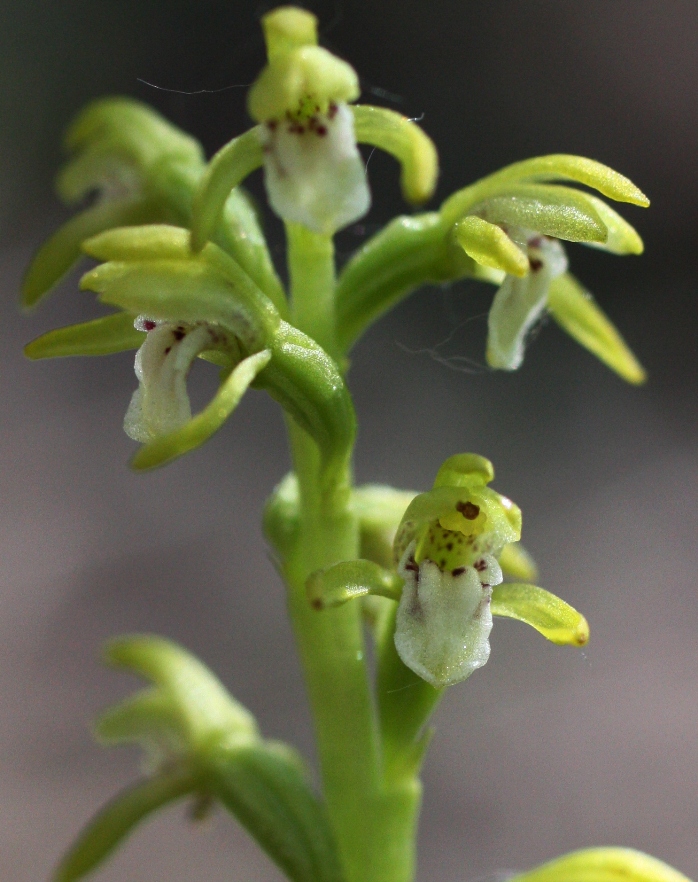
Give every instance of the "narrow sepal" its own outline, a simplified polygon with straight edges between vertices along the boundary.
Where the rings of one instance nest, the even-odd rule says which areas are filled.
[[[567,333],[625,380],[636,385],[643,383],[646,379],[646,373],[616,328],[600,308],[591,295],[573,276],[567,274],[551,282],[547,305],[547,309],[556,321]]]
[[[206,783],[209,790],[237,819],[292,882],[342,882],[343,877],[333,837],[324,807],[313,792],[297,754],[285,746],[268,742],[230,749],[216,749],[208,755],[206,765]]]
[[[131,462],[133,469],[142,470],[163,465],[201,445],[219,429],[234,410],[252,382],[268,363],[271,357],[271,350],[265,349],[241,361],[223,382],[215,396],[205,408],[178,430],[162,436],[145,445],[136,453]]]
[[[492,615],[516,619],[530,625],[552,642],[559,645],[584,646],[589,640],[589,627],[585,618],[571,606],[553,594],[539,587],[527,584],[504,583],[494,587],[491,604]]]
[[[29,359],[38,359],[69,356],[92,356],[105,355],[138,348],[143,343],[144,333],[134,328],[134,316],[123,311],[91,321],[58,329],[47,332],[25,346],[24,353]]]
[[[598,847],[579,850],[562,856],[526,872],[514,875],[511,882],[691,882],[688,878],[674,868],[651,856],[633,849],[616,847]]]
[[[259,127],[255,127],[227,144],[214,156],[208,165],[194,198],[191,225],[191,246],[194,251],[200,251],[212,236],[223,214],[225,205],[233,189],[263,163],[263,153]]]
[[[502,228],[476,216],[468,216],[456,224],[454,228],[455,238],[467,254],[480,264],[520,277],[525,276],[529,270],[529,261],[526,255],[509,237]]]
[[[317,611],[338,606],[350,600],[371,595],[385,597],[397,601],[400,597],[403,581],[395,572],[388,570],[369,560],[355,560],[341,562],[323,570],[316,571],[307,579],[306,586],[309,602]]]
[[[81,288],[96,291],[103,302],[110,303],[135,314],[143,314],[158,319],[179,322],[207,322],[220,325],[239,338],[247,348],[253,351],[262,349],[277,328],[280,317],[274,305],[232,258],[211,242],[198,256],[190,253],[187,246],[188,232],[179,228],[162,225],[158,227],[113,230],[87,241],[84,248],[89,254],[115,257],[85,275],[81,281]],[[162,240],[156,248],[156,243],[161,235]]]
[[[101,202],[73,217],[59,228],[41,247],[30,264],[23,278],[21,289],[21,303],[26,308],[31,308],[50,292],[77,263],[83,255],[81,245],[87,239],[109,228],[146,223],[157,218],[157,207],[151,202],[135,198],[127,200]]]
[[[204,664],[176,643],[154,635],[134,635],[119,638],[106,645],[105,658],[113,666],[127,669],[154,683],[170,701],[174,712],[178,714],[190,748],[196,748],[217,742],[238,743],[257,738],[257,726],[253,716],[229,694],[220,682]]]
[[[526,549],[522,546],[520,542],[506,544],[502,550],[498,559],[504,575],[510,578],[528,582],[537,579],[538,575],[538,568],[534,560]]]
[[[192,164],[201,163],[203,159],[202,149],[197,141],[174,126],[150,107],[132,98],[117,96],[97,100],[88,105],[80,112],[67,131],[64,144],[71,151],[84,150],[97,143],[111,146],[117,155],[119,151],[126,151],[141,167],[145,167],[167,155]]]
[[[643,241],[635,229],[620,215],[604,201],[590,194],[584,194],[590,205],[594,208],[607,230],[607,237],[605,242],[586,242],[587,245],[619,255],[639,255],[643,253],[644,247]]]
[[[88,874],[106,859],[128,836],[138,824],[148,816],[176,799],[184,797],[196,788],[196,780],[189,769],[180,767],[161,772],[155,776],[141,781],[123,791],[105,805],[87,825],[61,861],[53,877],[53,882],[76,882]]]
[[[585,157],[565,154],[553,154],[528,159],[510,165],[483,180],[499,185],[507,182],[546,181],[569,180],[594,188],[603,195],[616,201],[631,203],[646,208],[649,204],[648,198],[626,177],[603,164]]]
[[[430,199],[434,193],[438,176],[438,154],[432,141],[414,121],[388,109],[364,105],[353,105],[351,109],[354,115],[356,138],[359,143],[369,144],[393,155],[401,165],[401,190],[406,201],[413,204],[420,204]]]
[[[609,234],[596,206],[589,195],[571,188],[538,184],[519,184],[508,187],[473,207],[473,211],[492,223],[503,223],[570,241],[605,243]]]

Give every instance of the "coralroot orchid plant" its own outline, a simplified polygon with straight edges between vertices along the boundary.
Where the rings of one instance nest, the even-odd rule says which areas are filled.
[[[522,363],[528,333],[545,313],[628,382],[642,383],[644,371],[592,297],[568,271],[564,241],[583,243],[618,254],[640,254],[640,236],[603,199],[568,184],[580,184],[610,199],[646,207],[648,200],[628,179],[596,161],[570,155],[550,155],[515,163],[452,194],[437,210],[397,217],[362,246],[337,273],[332,236],[367,213],[372,199],[359,143],[386,150],[400,162],[402,194],[410,205],[428,202],[434,191],[438,172],[436,147],[418,125],[390,110],[355,103],[360,90],[354,69],[318,45],[313,14],[283,6],[262,18],[269,62],[250,89],[247,106],[256,125],[224,146],[207,164],[197,142],[133,99],[98,100],[81,113],[66,135],[71,158],[58,177],[58,191],[68,203],[96,197],[41,248],[26,274],[22,301],[33,307],[85,253],[99,262],[80,282],[114,310],[101,319],[49,332],[26,347],[29,358],[105,354],[135,348],[136,387],[125,417],[124,430],[142,445],[131,463],[136,470],[160,466],[200,445],[224,423],[250,386],[268,391],[285,412],[294,469],[273,491],[264,513],[264,530],[287,588],[289,610],[307,682],[318,744],[320,789],[315,789],[304,762],[291,747],[262,738],[254,718],[195,657],[164,638],[147,635],[120,637],[107,647],[107,660],[149,680],[149,686],[103,714],[96,729],[104,743],[138,742],[148,754],[147,774],[103,808],[78,837],[56,870],[55,882],[72,882],[92,872],[144,818],[174,800],[188,798],[196,805],[217,801],[230,811],[293,882],[408,882],[414,877],[421,764],[430,740],[429,718],[447,688],[466,679],[488,661],[493,615],[527,622],[553,643],[579,648],[589,640],[586,619],[566,603],[534,583],[536,566],[520,544],[521,511],[490,485],[495,475],[489,460],[472,453],[451,455],[437,470],[433,488],[421,494],[378,485],[354,487],[351,472],[356,419],[345,376],[349,352],[362,333],[388,309],[423,284],[473,278],[497,285],[489,314],[487,360],[492,368],[514,370]],[[647,856],[620,847],[579,851],[517,877],[522,882],[612,882],[623,879],[686,882],[682,874]],[[288,287],[283,284],[271,259],[257,211],[240,184],[261,167],[270,207],[286,224]],[[186,374],[197,357],[220,370],[219,389],[204,410],[191,416]],[[365,641],[373,640],[375,665],[368,667]]]

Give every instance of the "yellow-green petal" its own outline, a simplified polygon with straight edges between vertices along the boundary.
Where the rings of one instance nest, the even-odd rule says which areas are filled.
[[[134,315],[120,312],[87,322],[57,329],[47,332],[25,346],[24,352],[27,357],[33,360],[47,358],[71,356],[92,356],[105,355],[138,348],[142,344],[145,334],[134,327]]]
[[[505,545],[499,557],[499,563],[505,576],[516,579],[528,582],[538,577],[538,568],[535,561],[519,541]]]
[[[593,188],[612,199],[645,207],[649,206],[649,200],[641,190],[626,177],[601,163],[585,157],[565,154],[554,154],[519,161],[488,177],[492,183],[503,183],[507,181],[542,181],[571,180]]]
[[[350,600],[371,595],[385,597],[395,600],[399,600],[404,580],[395,573],[385,569],[374,562],[367,560],[343,561],[326,569],[314,572],[307,580],[306,587],[309,601],[313,608],[320,610],[339,606]]]
[[[223,214],[226,202],[232,190],[263,163],[263,154],[259,126],[234,139],[219,150],[209,163],[194,197],[191,224],[191,246],[194,251],[200,251],[212,236]]]
[[[519,277],[525,276],[529,270],[529,261],[526,255],[509,237],[501,227],[475,216],[468,216],[454,226],[454,236],[466,253],[479,264],[496,269],[502,270],[507,273]]]
[[[591,242],[606,242],[608,234],[603,220],[588,194],[567,187],[538,184],[515,184],[473,207],[473,212],[493,223],[505,223],[568,241]]]
[[[512,877],[511,882],[691,882],[688,878],[674,868],[651,856],[630,848],[608,847],[597,847],[577,851],[564,855],[531,870]]]
[[[355,105],[351,107],[354,117],[356,139],[358,143],[370,144],[394,156],[401,165],[401,188],[406,201],[413,204],[420,204],[430,199],[434,192],[438,176],[438,154],[432,141],[415,122],[392,110],[364,105]]]
[[[643,253],[644,245],[640,236],[634,228],[612,208],[602,200],[590,194],[584,194],[594,207],[606,227],[608,235],[606,241],[602,243],[592,242],[585,243],[591,247],[595,247],[619,255],[638,255]]]
[[[221,385],[218,391],[208,406],[178,430],[158,438],[142,447],[134,457],[131,464],[133,468],[140,470],[147,469],[162,465],[201,445],[219,429],[237,406],[246,391],[259,372],[267,365],[271,357],[271,352],[265,349],[245,359],[235,368]]]
[[[584,646],[589,640],[589,628],[586,619],[570,605],[551,593],[534,585],[513,583],[503,583],[493,588],[491,607],[493,615],[516,619],[530,625],[552,642],[559,645]]]
[[[30,264],[23,279],[21,289],[21,303],[26,308],[33,307],[69,272],[82,256],[81,245],[85,240],[106,229],[134,224],[143,224],[156,219],[158,210],[154,204],[140,199],[101,202],[73,217],[59,228],[41,247]]]
[[[168,259],[180,259],[185,260],[190,257],[188,231],[179,227],[167,224],[151,224],[143,226],[134,226],[111,229],[90,238],[83,243],[83,251],[90,256],[101,261],[124,261]]]
[[[571,275],[567,274],[553,281],[549,291],[547,309],[556,321],[567,333],[628,382],[637,385],[646,381],[646,373],[616,328],[596,303],[589,292]]]

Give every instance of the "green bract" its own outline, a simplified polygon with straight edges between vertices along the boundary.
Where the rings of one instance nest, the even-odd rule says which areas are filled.
[[[107,662],[143,676],[154,684],[105,712],[96,725],[97,738],[108,744],[136,742],[146,750],[151,774],[126,790],[106,805],[84,829],[55,872],[55,882],[72,882],[81,878],[103,861],[143,819],[175,799],[189,796],[200,806],[215,798],[230,811],[293,882],[342,882],[342,875],[324,808],[313,792],[300,756],[283,744],[261,740],[254,717],[234,699],[204,665],[178,645],[151,635],[139,635],[115,640],[107,649]]]

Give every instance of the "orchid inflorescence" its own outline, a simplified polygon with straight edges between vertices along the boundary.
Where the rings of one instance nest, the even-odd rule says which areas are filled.
[[[352,66],[318,45],[316,18],[308,12],[285,6],[262,17],[268,61],[247,95],[254,127],[226,144],[208,163],[198,143],[135,99],[107,97],[87,107],[68,130],[69,162],[58,177],[59,194],[69,203],[95,198],[42,246],[25,276],[22,297],[27,308],[39,302],[84,254],[98,261],[79,283],[113,310],[99,319],[46,333],[26,347],[27,356],[104,355],[136,348],[137,381],[123,424],[129,436],[142,444],[131,463],[139,470],[159,466],[197,447],[221,427],[250,386],[265,390],[284,407],[291,437],[294,470],[276,486],[264,513],[264,529],[289,592],[289,605],[315,714],[323,792],[317,795],[301,758],[286,746],[263,740],[254,719],[193,656],[166,640],[150,636],[125,637],[110,645],[108,659],[151,680],[153,686],[105,713],[98,726],[98,737],[109,742],[136,741],[145,747],[149,762],[143,779],[101,810],[58,867],[58,882],[73,882],[97,866],[143,817],[176,798],[191,796],[199,810],[217,800],[235,815],[291,880],[311,882],[410,882],[414,868],[414,833],[420,799],[419,770],[429,738],[425,725],[446,687],[464,680],[488,661],[493,614],[525,621],[554,643],[582,647],[589,638],[587,620],[568,604],[534,584],[537,568],[520,542],[521,511],[491,487],[494,467],[482,456],[461,453],[444,461],[429,492],[400,491],[380,485],[353,486],[351,468],[356,418],[346,379],[349,352],[366,328],[420,285],[474,278],[497,286],[489,313],[486,359],[495,370],[520,367],[531,331],[545,313],[631,384],[643,382],[644,370],[585,288],[569,272],[563,241],[578,242],[619,254],[641,254],[641,237],[606,202],[573,183],[617,201],[646,206],[649,200],[628,179],[594,160],[557,154],[518,162],[453,193],[435,210],[398,217],[366,242],[336,273],[332,236],[368,213],[372,197],[359,144],[384,149],[400,163],[402,194],[414,206],[432,199],[439,175],[436,148],[417,123],[385,108],[357,104],[360,82]],[[581,879],[680,882],[680,874],[634,851],[602,849],[573,854],[520,877],[527,882]],[[257,209],[240,184],[261,168],[270,209],[284,221],[288,250],[288,286],[283,283],[271,256]],[[208,405],[192,416],[186,378],[197,357],[220,369],[220,386]],[[375,677],[365,665],[363,622],[375,641]]]

